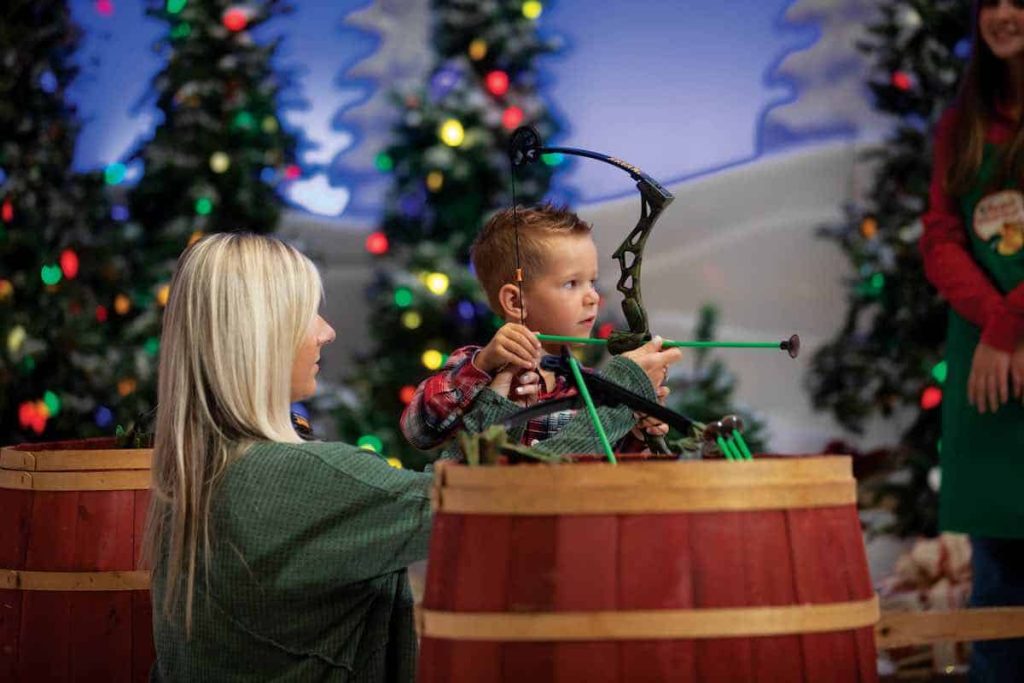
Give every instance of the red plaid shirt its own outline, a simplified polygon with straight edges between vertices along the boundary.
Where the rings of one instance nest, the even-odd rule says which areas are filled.
[[[420,383],[412,399],[401,415],[401,429],[407,440],[415,447],[424,450],[437,447],[453,436],[463,426],[463,417],[479,393],[491,383],[493,377],[475,366],[472,361],[481,346],[465,346],[453,352],[441,371]],[[520,442],[527,445],[550,438],[572,419],[578,411],[569,409],[530,419]],[[550,391],[541,390],[537,396],[538,400],[543,401],[577,395],[577,390],[563,377],[557,376],[554,388]],[[619,452],[638,452],[645,448],[644,442],[629,433],[619,441],[615,450]]]

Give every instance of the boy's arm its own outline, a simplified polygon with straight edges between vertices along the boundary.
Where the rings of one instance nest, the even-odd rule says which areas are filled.
[[[548,454],[597,453],[602,452],[600,443],[587,412],[581,409],[557,434],[548,439],[536,443],[533,447]],[[490,390],[481,391],[470,409],[465,414],[463,420],[465,428],[474,433],[481,432],[491,425],[501,422],[522,407]],[[615,356],[600,375],[653,401],[657,401],[657,395],[646,374],[637,364],[626,358]],[[597,411],[610,441],[614,442],[628,433],[637,424],[632,409],[625,406],[598,406]],[[510,434],[510,438],[518,440],[523,428],[519,427]]]
[[[414,447],[426,450],[438,446],[450,437],[462,423],[466,412],[480,393],[493,380],[489,374],[477,368],[472,361],[480,347],[467,346],[453,352],[442,370],[420,383],[412,399],[403,412],[400,423],[403,434]]]

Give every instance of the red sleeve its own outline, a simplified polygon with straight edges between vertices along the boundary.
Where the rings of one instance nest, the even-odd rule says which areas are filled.
[[[464,415],[481,390],[492,382],[492,376],[474,366],[473,360],[480,347],[469,346],[460,348],[451,354],[442,371],[428,378],[419,384],[410,403],[404,410],[400,420],[401,431],[412,446],[424,450],[436,447],[445,441],[461,426]]]
[[[982,329],[981,341],[1000,350],[1012,351],[1024,332],[1024,316],[1012,310],[1003,296],[970,254],[965,227],[956,200],[944,189],[944,176],[952,158],[955,132],[955,110],[945,112],[936,129],[934,143],[933,171],[929,194],[929,207],[922,219],[924,231],[919,244],[926,276],[957,313]],[[1022,304],[1021,313],[1024,313],[1024,290],[1019,294]]]

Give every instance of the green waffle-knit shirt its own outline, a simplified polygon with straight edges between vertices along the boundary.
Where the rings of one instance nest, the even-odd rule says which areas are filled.
[[[208,589],[199,571],[191,637],[187,639],[181,619],[165,619],[160,609],[165,584],[160,570],[153,576],[154,628],[157,656],[152,678],[159,681],[412,681],[415,677],[416,641],[413,626],[413,601],[405,567],[426,557],[431,523],[430,475],[394,469],[376,455],[343,443],[262,443],[256,444],[228,467],[214,494],[211,513],[212,546]]]

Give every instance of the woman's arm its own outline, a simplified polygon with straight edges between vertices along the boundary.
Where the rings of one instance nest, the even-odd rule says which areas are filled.
[[[930,186],[928,211],[922,218],[924,231],[919,243],[926,277],[959,314],[982,329],[982,342],[1000,350],[1011,351],[1024,331],[1024,317],[1015,313],[987,275],[975,261],[969,251],[967,234],[955,199],[946,192],[943,179],[954,154],[955,112],[951,110],[944,115],[937,126],[935,135],[933,172]]]

